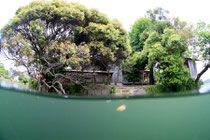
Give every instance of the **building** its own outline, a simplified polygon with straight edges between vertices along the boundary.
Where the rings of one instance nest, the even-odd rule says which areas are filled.
[[[197,72],[195,60],[193,60],[190,58],[186,58],[185,61],[185,65],[189,68],[191,77],[194,78],[198,77],[197,76]]]
[[[122,67],[115,66],[108,72],[109,71],[105,71],[95,70],[97,71],[89,70],[82,70],[84,71],[78,70],[73,70],[69,69],[64,71],[78,76],[79,76],[83,78],[83,82],[88,83],[100,83],[109,82],[113,84],[117,84],[132,85],[148,85],[149,83],[149,77],[150,71],[148,70],[139,70],[138,72],[141,76],[142,77],[140,81],[136,82],[129,82],[126,78],[127,75],[125,71],[122,70]],[[189,68],[191,77],[196,78],[197,76],[197,71],[195,61],[189,58],[186,58],[185,65]]]

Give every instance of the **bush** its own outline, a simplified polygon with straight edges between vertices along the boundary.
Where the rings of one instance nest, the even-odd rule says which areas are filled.
[[[168,87],[160,84],[158,85],[151,85],[144,87],[144,90],[148,93],[150,94],[151,92],[152,94],[159,93],[171,92],[175,91],[174,88]],[[198,82],[197,84],[193,78],[189,78],[187,82],[180,86],[180,85],[175,87],[176,89],[176,91],[186,91],[191,90],[198,89],[202,83],[203,82]]]
[[[11,77],[7,75],[3,75],[4,78],[8,80],[11,80]]]
[[[68,94],[74,94],[79,93],[84,89],[82,84],[64,84],[63,86],[65,90]]]
[[[29,81],[29,87],[32,89],[37,89],[38,85],[38,82],[35,80],[30,78]]]
[[[134,70],[136,69],[132,70],[126,72],[127,76],[124,78],[129,81],[127,82],[135,82],[133,83],[138,82],[142,79],[142,75],[137,71],[139,70]]]
[[[147,93],[151,94],[152,92],[152,94],[159,93],[167,92],[167,89],[162,85],[148,85],[150,86],[145,86],[144,89]]]
[[[196,83],[195,80],[196,79],[190,78],[189,78],[187,82],[183,85],[180,87],[180,91],[192,90],[197,89],[201,86],[202,82],[200,82]]]
[[[104,83],[105,85],[109,85],[109,81],[105,80]]]
[[[116,87],[114,86],[112,86],[110,90],[111,95],[112,94],[115,94],[116,92]]]

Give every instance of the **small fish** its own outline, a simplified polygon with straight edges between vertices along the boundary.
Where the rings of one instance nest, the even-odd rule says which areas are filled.
[[[116,109],[116,111],[121,112],[125,110],[126,109],[126,105],[124,104],[120,106]]]

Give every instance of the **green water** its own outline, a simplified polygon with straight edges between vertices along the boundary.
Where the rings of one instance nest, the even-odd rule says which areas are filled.
[[[196,95],[177,97],[144,98],[124,99],[101,99],[73,98],[60,98],[36,95],[28,94],[13,90],[0,89],[0,140],[210,140],[210,94]],[[122,112],[117,112],[116,107],[125,104],[127,109]]]

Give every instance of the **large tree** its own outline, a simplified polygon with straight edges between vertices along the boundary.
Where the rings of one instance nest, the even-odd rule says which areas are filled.
[[[109,63],[120,63],[129,53],[129,46],[127,40],[127,34],[120,23],[116,20],[110,21],[106,16],[95,9],[89,10],[82,5],[75,3],[69,3],[59,0],[55,0],[51,1],[34,1],[28,5],[17,10],[16,14],[12,19],[1,31],[1,43],[4,49],[9,52],[9,57],[16,62],[18,66],[22,65],[26,67],[29,75],[38,80],[40,91],[43,86],[49,91],[55,91],[61,94],[65,94],[66,92],[63,84],[65,81],[78,83],[81,82],[78,77],[68,73],[62,72],[67,68],[71,68],[77,70],[82,70],[90,64],[95,65],[104,70],[108,69]]]
[[[147,16],[145,18],[141,18],[136,21],[131,27],[131,30],[129,34],[130,43],[132,47],[133,53],[133,55],[128,59],[131,59],[135,60],[135,61],[132,66],[132,71],[134,71],[136,72],[141,69],[145,69],[146,64],[148,64],[148,51],[145,49],[144,48],[146,41],[151,33],[154,32],[158,33],[159,35],[163,34],[165,28],[172,28],[169,18],[167,17],[168,11],[165,10],[161,8],[156,8],[147,11],[145,16]],[[155,82],[153,74],[153,68],[154,64],[149,66],[150,74],[149,82],[150,84],[154,84]],[[131,61],[128,60],[127,63],[128,61],[127,65],[131,65],[130,64]]]
[[[156,32],[152,32],[149,36],[146,42],[145,48],[143,49],[147,50],[148,58],[148,66],[150,67],[154,67],[156,63],[155,72],[157,82],[165,87],[169,90],[171,91],[175,91],[179,90],[183,86],[188,86],[187,83],[189,83],[191,79],[190,77],[189,70],[184,64],[185,60],[184,59],[184,54],[187,50],[187,45],[186,47],[185,42],[180,35],[176,33],[173,29],[164,29],[164,34],[160,35]]]

